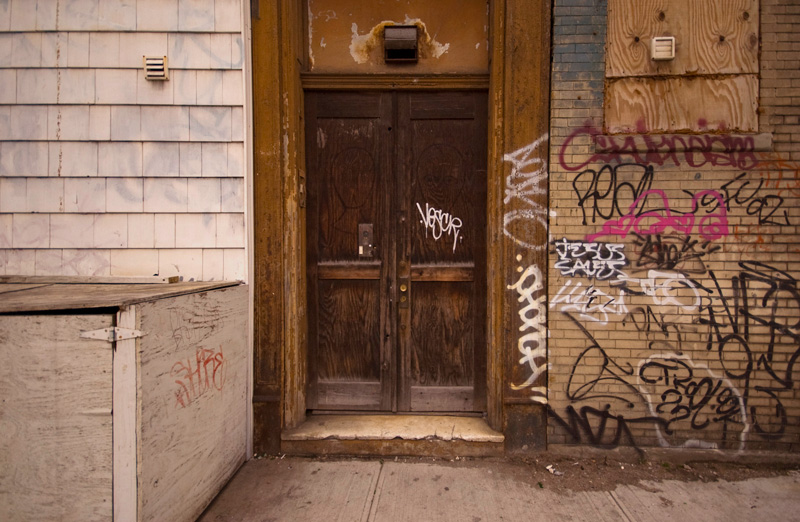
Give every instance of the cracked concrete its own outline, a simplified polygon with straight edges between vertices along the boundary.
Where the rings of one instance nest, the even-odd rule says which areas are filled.
[[[346,521],[406,521],[583,520],[673,521],[742,520],[800,520],[796,499],[800,494],[800,475],[797,471],[738,481],[717,480],[710,482],[671,480],[618,484],[608,490],[573,490],[550,487],[561,478],[543,478],[533,466],[522,467],[497,460],[420,461],[416,460],[342,460],[287,458],[254,459],[247,463],[201,518],[200,522],[329,520]]]

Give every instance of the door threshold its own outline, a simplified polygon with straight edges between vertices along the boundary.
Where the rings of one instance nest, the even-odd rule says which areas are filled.
[[[503,456],[504,434],[492,430],[483,418],[463,416],[423,415],[326,415],[310,415],[299,427],[283,431],[281,438],[281,448],[284,453],[296,455],[423,456],[453,457],[458,456]]]

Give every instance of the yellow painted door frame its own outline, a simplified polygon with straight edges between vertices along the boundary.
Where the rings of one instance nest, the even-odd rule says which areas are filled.
[[[507,452],[540,449],[546,444],[546,370],[546,344],[545,308],[539,307],[539,328],[530,330],[529,306],[542,299],[545,291],[535,289],[546,282],[522,275],[547,274],[547,171],[530,171],[531,165],[547,164],[548,152],[551,1],[547,0],[490,0],[489,140],[487,182],[487,401],[489,425],[505,434]],[[300,424],[305,416],[306,349],[305,270],[305,173],[303,107],[304,28],[306,8],[304,0],[250,0],[252,13],[253,131],[254,292],[254,448],[256,452],[279,453],[281,430]],[[533,182],[537,190],[520,193]]]

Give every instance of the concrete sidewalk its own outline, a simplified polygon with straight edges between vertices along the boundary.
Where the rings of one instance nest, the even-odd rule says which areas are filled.
[[[260,459],[247,462],[199,520],[203,522],[232,521],[442,521],[559,520],[710,521],[800,520],[800,472],[734,482],[721,480],[709,482],[671,480],[661,481],[642,481],[635,484],[616,485],[612,491],[594,491],[551,488],[560,477],[553,476],[547,480],[528,479],[524,472],[509,472],[509,467],[492,460],[473,460],[460,462],[371,460],[320,460],[288,457],[281,459]]]

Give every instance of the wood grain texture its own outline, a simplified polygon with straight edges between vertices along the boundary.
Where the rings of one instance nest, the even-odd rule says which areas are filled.
[[[757,0],[608,0],[608,25],[606,77],[702,74],[741,74],[758,73],[759,9]],[[656,36],[674,36],[676,40],[676,58],[670,61],[652,61],[650,55],[651,39]]]
[[[0,398],[0,521],[54,520],[82,522],[112,520],[112,345],[104,341],[80,339],[81,331],[112,327],[112,314],[100,315],[36,315],[0,317]]]
[[[380,409],[382,397],[382,387],[380,382],[366,382],[362,381],[352,382],[339,382],[319,381],[317,388],[317,404],[319,409],[324,409],[328,407],[338,410],[361,410],[376,411]]]
[[[704,1],[689,1],[685,12],[686,20],[683,25],[688,29],[689,73],[704,74],[739,74],[748,73],[757,74],[759,70],[759,0],[706,0]]]
[[[137,351],[137,342],[135,338],[116,341],[114,346],[112,406],[114,415],[113,420],[113,479],[114,489],[113,504],[115,521],[138,520],[139,500],[137,483],[139,458],[137,443],[140,437],[140,426],[138,422],[139,402]],[[137,330],[137,306],[130,306],[116,313],[116,327]]]
[[[308,289],[308,408],[391,408],[391,389],[385,376],[388,370],[385,354],[389,338],[381,334],[388,326],[388,298],[386,281],[390,267],[385,261],[393,257],[393,245],[389,237],[388,206],[385,195],[391,191],[391,164],[392,130],[391,93],[367,93],[315,92],[306,94],[306,138],[308,173],[308,196],[306,230],[307,243],[306,258]],[[359,224],[371,224],[373,231],[373,252],[371,257],[359,257]],[[381,393],[376,404],[373,393],[375,382],[379,382]],[[321,382],[338,383],[333,390]]]
[[[608,22],[606,68],[606,77],[684,74],[689,66],[689,56],[684,52],[685,44],[682,37],[677,41],[676,59],[669,61],[652,61],[650,47],[652,36],[676,36],[684,34],[683,22],[686,9],[685,0],[608,0]]]
[[[305,73],[301,75],[303,89],[308,90],[361,90],[365,89],[374,90],[429,90],[452,89],[468,90],[487,89],[489,85],[489,78],[488,74],[464,75],[412,75],[404,74],[356,75],[313,73]]]
[[[486,265],[486,127],[487,99],[483,92],[464,93],[398,94],[399,142],[397,164],[402,167],[398,192],[403,213],[411,217],[398,230],[401,262],[398,271],[399,282],[409,281],[408,308],[400,307],[398,315],[400,352],[402,368],[398,392],[398,410],[403,411],[422,411],[426,406],[436,411],[482,411],[485,407],[485,309],[484,296]],[[415,384],[437,392],[436,398],[422,399],[413,390]],[[463,401],[463,391],[453,386],[471,387],[470,401]]]
[[[410,351],[411,355],[410,379],[412,386],[472,386],[474,377],[474,353],[476,341],[474,334],[475,320],[472,303],[472,283],[463,283],[426,282],[414,284],[411,289],[412,310]],[[440,305],[447,302],[447,306]]]
[[[13,283],[0,283],[0,294],[7,294],[7,293],[20,291],[47,286],[49,285],[44,284],[35,284]]]
[[[284,95],[289,95],[281,81],[283,69],[293,70],[293,61],[281,53],[283,42],[292,40],[282,30],[281,7],[284,2],[260,0],[251,0],[251,4],[257,8],[259,15],[251,18],[252,29],[253,121],[253,159],[254,281],[254,402],[268,402],[253,407],[260,413],[255,416],[254,443],[256,451],[277,453],[280,449],[280,423],[267,423],[262,421],[283,418],[275,413],[283,408],[285,317],[286,307],[284,289],[286,277],[286,233],[283,164],[288,163],[281,146],[284,136],[283,122],[294,125],[297,120],[285,116]]]
[[[0,301],[0,313],[60,310],[73,310],[127,306],[151,300],[181,295],[194,292],[203,292],[238,285],[238,282],[187,282],[171,284],[57,284],[42,286],[36,286],[26,289],[8,293]],[[6,285],[0,284],[0,290]]]
[[[319,310],[317,334],[317,372],[320,380],[347,381],[379,381],[381,357],[379,284],[375,281],[335,281],[327,280],[319,282]]]
[[[247,288],[242,286],[203,294],[188,295],[139,305],[141,328],[149,333],[140,339],[141,426],[139,482],[141,503],[139,519],[145,521],[194,521],[246,458],[247,402]]]
[[[474,393],[474,388],[471,386],[464,386],[460,387],[454,386],[448,387],[412,386],[411,391],[411,406],[410,410],[414,412],[470,412],[476,410],[473,403]]]
[[[424,384],[441,388],[452,383],[471,387],[484,377],[484,306],[472,303],[483,296],[476,289],[485,285],[485,135],[486,94],[478,92],[445,92],[347,93],[335,91],[307,93],[306,131],[309,163],[308,222],[309,338],[309,408],[314,409],[364,409],[370,407],[387,411],[409,411],[409,391],[415,377],[411,374],[411,325],[417,320],[417,361],[422,367]],[[359,257],[357,232],[360,223],[373,224],[374,257]],[[417,303],[404,294],[416,279],[432,282],[438,292]],[[382,388],[380,404],[375,402],[374,389],[378,381]],[[469,369],[456,369],[448,358],[456,358]],[[469,408],[486,404],[483,400],[469,402]],[[485,385],[478,383],[476,392],[483,396]],[[408,312],[417,308],[412,322]],[[457,325],[450,320],[458,314]]]
[[[756,113],[758,96],[758,79],[754,74],[720,78],[676,78],[664,79],[628,78],[608,83],[605,105],[606,130],[610,133],[693,132],[725,131],[730,132],[758,132],[758,122]]]
[[[0,284],[7,283],[40,284],[171,284],[181,282],[182,276],[161,277],[159,276],[39,276],[9,275],[7,276],[0,276]]]
[[[502,89],[504,113],[497,132],[502,132],[502,150],[496,151],[493,161],[502,161],[505,155],[524,150],[541,139],[545,141],[535,150],[525,156],[530,160],[548,161],[550,70],[550,38],[551,2],[543,0],[507,2],[505,8],[505,29],[502,84],[495,89]],[[527,219],[515,227],[513,239],[507,234],[502,236],[501,259],[493,259],[489,266],[488,279],[499,283],[500,287],[494,286],[492,291],[499,304],[492,307],[490,331],[494,331],[492,342],[499,343],[494,349],[498,355],[492,362],[489,382],[501,384],[502,390],[493,390],[493,394],[501,394],[496,400],[506,402],[524,398],[530,402],[530,391],[511,387],[512,383],[524,382],[520,377],[528,369],[519,363],[520,357],[517,342],[522,322],[518,314],[520,305],[515,292],[509,292],[508,286],[519,278],[518,268],[536,265],[546,272],[548,235],[547,227],[535,219]],[[502,232],[505,228],[503,220],[511,212],[545,212],[549,207],[547,169],[534,191],[522,198],[516,198],[506,201],[507,177],[513,170],[513,165],[509,161],[493,167],[504,174],[501,180],[502,194],[490,200],[490,205],[497,207],[501,221],[489,225],[489,230]],[[493,411],[490,407],[490,426],[500,430],[506,420],[505,411]],[[508,448],[521,447],[529,441],[507,439]],[[541,375],[534,386],[547,386],[547,373]],[[528,409],[533,413],[538,407],[531,403]],[[520,41],[531,42],[526,45],[519,45]]]

